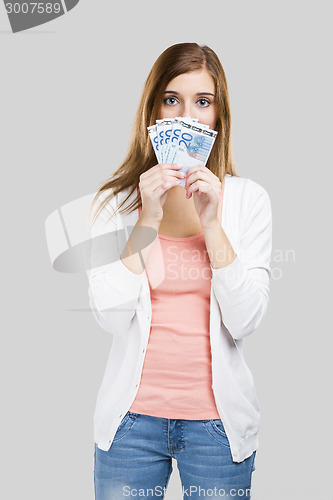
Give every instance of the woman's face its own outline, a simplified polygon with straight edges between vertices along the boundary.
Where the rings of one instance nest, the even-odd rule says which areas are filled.
[[[198,118],[199,122],[208,125],[210,129],[214,129],[217,117],[217,113],[215,99],[215,85],[213,79],[206,70],[200,70],[182,74],[170,81],[166,88],[159,114],[159,119],[168,118],[174,118],[178,116],[189,116],[193,118]]]

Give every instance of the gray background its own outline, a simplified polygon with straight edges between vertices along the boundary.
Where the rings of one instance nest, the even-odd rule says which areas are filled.
[[[67,499],[93,500],[93,411],[113,337],[99,328],[88,309],[87,276],[56,273],[50,264],[43,225],[48,215],[62,205],[91,192],[123,161],[128,145],[128,135],[146,76],[159,54],[171,44],[188,41],[209,44],[217,53],[225,69],[230,93],[235,157],[238,173],[263,185],[270,195],[273,213],[273,244],[270,307],[260,327],[244,342],[246,360],[253,373],[262,414],[260,441],[253,478],[254,500],[332,500],[332,470],[331,339],[331,276],[329,218],[331,197],[332,138],[331,2],[260,2],[256,1],[230,2],[215,0],[208,2],[89,2],[82,0],[74,10],[52,22],[26,32],[12,34],[3,4],[0,4],[1,98],[2,248],[1,450],[3,463],[0,490],[1,498]],[[181,487],[175,460],[166,500],[181,500]]]

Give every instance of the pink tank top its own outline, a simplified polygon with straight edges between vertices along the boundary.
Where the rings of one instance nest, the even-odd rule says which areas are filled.
[[[156,239],[147,263],[146,270],[151,294],[152,316],[150,333],[138,391],[129,411],[160,417],[176,419],[216,419],[221,418],[216,408],[212,385],[210,333],[210,296],[212,272],[203,233],[189,237],[178,238],[160,235]],[[218,217],[221,224],[224,183],[223,179],[218,212]]]

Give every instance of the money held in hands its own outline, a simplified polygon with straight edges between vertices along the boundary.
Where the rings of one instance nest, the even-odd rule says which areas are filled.
[[[189,117],[177,117],[175,118],[156,120],[156,124],[151,126],[147,127],[149,135],[158,163],[177,163],[183,166],[179,171],[186,173],[190,167],[200,164],[206,165],[216,137],[218,132],[210,129],[207,125],[199,123],[197,119]],[[185,186],[185,179],[182,179],[180,185]]]

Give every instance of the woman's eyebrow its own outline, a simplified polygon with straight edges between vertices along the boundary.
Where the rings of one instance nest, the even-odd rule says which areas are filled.
[[[214,94],[207,92],[199,92],[195,95],[210,95],[215,97],[215,94]],[[179,92],[174,91],[170,90],[164,92],[165,94],[170,93],[177,95],[179,95]]]

